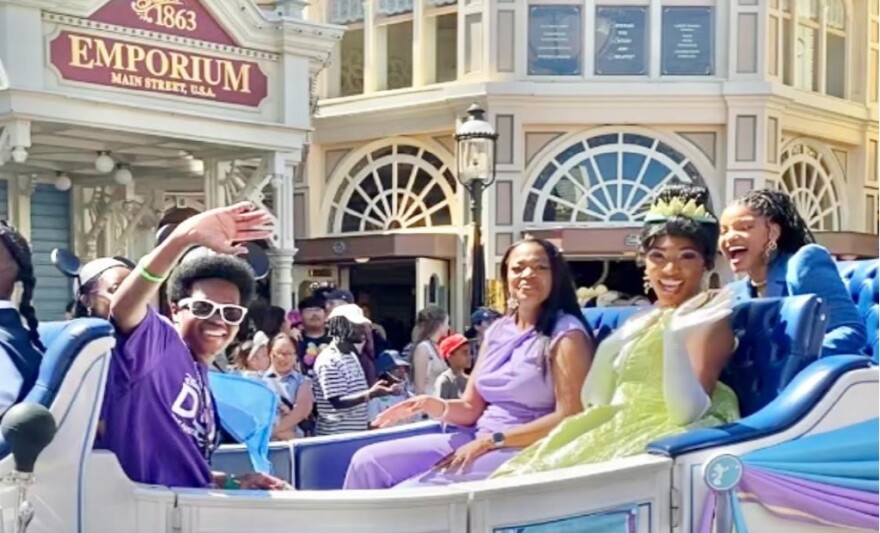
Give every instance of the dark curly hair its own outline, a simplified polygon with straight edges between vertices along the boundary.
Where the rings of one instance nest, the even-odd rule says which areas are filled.
[[[31,343],[42,352],[46,350],[40,339],[38,331],[38,322],[34,308],[32,304],[36,282],[31,250],[29,244],[22,234],[4,220],[0,220],[0,243],[6,248],[18,267],[18,274],[15,280],[21,282],[23,290],[18,308],[20,315],[24,317],[28,327]]]
[[[240,294],[240,305],[247,306],[253,298],[256,290],[254,273],[252,269],[244,260],[228,255],[205,255],[185,260],[174,269],[167,283],[167,298],[169,302],[176,303],[189,296],[195,282],[207,279],[223,279],[236,285]]]
[[[780,233],[777,243],[777,249],[784,253],[794,253],[805,245],[815,243],[815,239],[806,222],[798,212],[789,195],[781,191],[769,189],[759,189],[750,191],[741,197],[734,200],[733,205],[744,205],[757,214],[780,226]]]
[[[663,201],[668,203],[675,199],[679,199],[683,204],[693,200],[696,205],[704,207],[714,221],[700,221],[684,216],[673,216],[661,221],[644,222],[639,241],[639,254],[642,259],[658,239],[669,236],[689,239],[693,242],[705,262],[707,270],[713,270],[717,254],[719,234],[719,225],[709,203],[709,194],[706,188],[699,186],[683,184],[675,184],[664,187],[657,195],[654,202]]]

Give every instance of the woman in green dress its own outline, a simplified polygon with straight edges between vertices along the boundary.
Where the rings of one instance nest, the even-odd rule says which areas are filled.
[[[734,298],[731,291],[709,292],[704,289],[704,278],[713,267],[717,251],[718,222],[707,206],[708,191],[700,187],[677,185],[662,189],[646,216],[640,240],[640,254],[645,266],[645,287],[656,295],[655,307],[629,320],[599,345],[582,392],[583,412],[568,418],[543,439],[527,448],[499,468],[492,477],[518,475],[604,461],[642,453],[649,442],[694,428],[713,426],[731,422],[739,418],[737,399],[733,391],[717,379],[735,348],[736,341],[729,323]]]

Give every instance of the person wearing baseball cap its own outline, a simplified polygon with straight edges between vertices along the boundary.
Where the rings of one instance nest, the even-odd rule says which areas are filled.
[[[75,318],[88,317],[109,318],[110,312],[110,300],[122,282],[132,271],[135,265],[126,258],[118,257],[105,257],[93,260],[83,266],[77,275],[78,285],[73,316]]]
[[[455,333],[445,338],[439,343],[439,351],[449,367],[437,378],[434,389],[436,394],[442,399],[447,400],[459,399],[466,388],[468,377],[465,372],[470,363],[470,341],[463,335]]]
[[[318,411],[316,432],[318,436],[340,434],[368,429],[368,415],[367,404],[372,399],[396,393],[400,389],[382,380],[377,381],[370,387],[358,356],[357,345],[364,342],[369,332],[370,320],[365,317],[360,307],[354,304],[342,304],[333,309],[328,318],[328,332],[333,341],[318,355],[314,368],[314,396]]]
[[[467,331],[465,336],[474,341],[470,343],[470,358],[469,366],[472,367],[475,363],[486,332],[491,325],[503,315],[493,309],[486,307],[480,307],[471,314],[471,326]]]
[[[383,411],[413,396],[406,384],[410,364],[402,358],[398,350],[384,350],[377,356],[375,364],[379,379],[398,387],[398,391],[390,395],[372,398],[368,404],[368,417],[371,423]],[[413,419],[401,421],[400,424],[417,420],[415,416]]]

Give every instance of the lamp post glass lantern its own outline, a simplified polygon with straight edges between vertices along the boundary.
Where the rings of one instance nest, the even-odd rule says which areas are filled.
[[[485,296],[485,260],[482,242],[481,227],[483,191],[495,182],[496,146],[498,135],[485,117],[485,111],[475,103],[467,110],[467,115],[456,130],[457,179],[470,195],[471,218],[474,227],[472,239],[471,312],[483,305]]]

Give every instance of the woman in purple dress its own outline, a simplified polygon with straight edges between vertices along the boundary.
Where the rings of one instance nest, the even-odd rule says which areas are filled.
[[[510,247],[503,258],[501,272],[510,311],[507,316],[495,322],[487,332],[479,357],[463,397],[457,401],[422,395],[403,402],[380,414],[373,424],[378,427],[387,427],[421,413],[459,428],[453,433],[422,435],[365,446],[353,456],[344,484],[345,489],[371,489],[439,485],[484,479],[521,449],[544,437],[565,418],[582,410],[580,391],[592,361],[594,344],[578,305],[570,273],[558,249],[547,240],[528,238]]]

